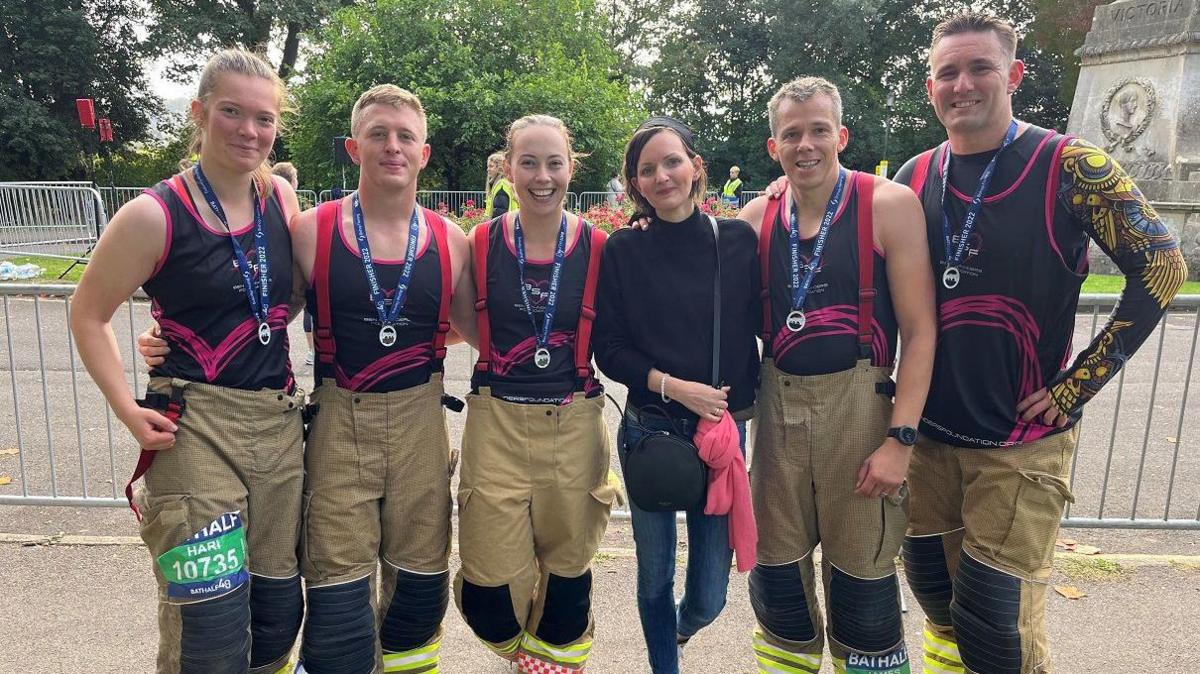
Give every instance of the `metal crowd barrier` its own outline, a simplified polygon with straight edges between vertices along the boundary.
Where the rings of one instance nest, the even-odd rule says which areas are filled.
[[[578,194],[578,209],[580,213],[585,213],[593,207],[606,203],[610,205],[615,205],[618,193],[604,191],[602,192],[583,192]],[[625,198],[622,193],[621,198]]]
[[[306,210],[315,206],[319,203],[317,192],[313,190],[301,189],[295,190],[301,210]]]
[[[107,213],[99,192],[88,183],[0,183],[0,253],[70,259],[83,259],[107,223]]]
[[[1192,390],[1200,331],[1200,295],[1179,297],[1136,356],[1086,407],[1071,468],[1075,504],[1068,507],[1062,524],[1077,527],[1200,530],[1200,454],[1195,436],[1200,415],[1198,392]],[[112,415],[100,393],[79,363],[68,326],[73,285],[0,284],[4,326],[0,357],[0,476],[10,476],[12,483],[0,486],[0,504],[94,506],[124,506],[120,490],[136,459],[137,449],[128,433]],[[131,390],[140,393],[144,376],[136,364],[134,338],[149,321],[147,302],[130,300],[119,311],[113,322]],[[1089,343],[1118,297],[1114,295],[1081,296],[1074,343],[1080,346]],[[447,370],[468,372],[470,355],[466,349],[451,349]],[[980,376],[986,376],[987,363],[980,363]],[[627,510],[613,515],[627,518]]]
[[[103,200],[107,213],[114,215],[119,208],[144,192],[146,188],[140,187],[97,187],[98,190]]]

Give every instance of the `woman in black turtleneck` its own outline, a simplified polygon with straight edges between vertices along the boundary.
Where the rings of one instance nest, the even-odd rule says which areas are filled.
[[[658,116],[641,125],[627,145],[624,167],[627,192],[640,214],[651,218],[648,229],[627,228],[616,231],[606,243],[600,274],[594,342],[596,362],[605,373],[628,387],[628,407],[618,442],[620,458],[649,431],[681,432],[689,441],[700,418],[716,422],[727,409],[738,422],[744,450],[745,420],[752,415],[759,359],[756,336],[760,326],[760,285],[756,235],[746,222],[718,217],[719,242],[715,242],[711,222],[698,206],[706,190],[705,165],[694,149],[691,131],[677,120]],[[715,618],[724,606],[732,553],[728,544],[728,516],[707,516],[701,507],[687,512],[688,562],[684,595],[677,608],[674,600],[673,581],[676,552],[675,512],[647,512],[631,504],[638,569],[638,605],[651,667],[655,674],[677,674],[682,644]],[[719,248],[721,276],[720,389],[711,386],[715,271]]]

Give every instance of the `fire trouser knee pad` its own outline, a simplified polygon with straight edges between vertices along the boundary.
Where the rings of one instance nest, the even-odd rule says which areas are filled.
[[[375,669],[375,621],[370,602],[371,585],[368,577],[351,582],[308,589],[308,616],[302,641],[301,657],[306,671],[312,674],[368,674]]]
[[[446,612],[449,599],[449,571],[433,574],[420,574],[398,568],[395,587],[388,609],[381,622],[380,631],[380,640],[383,651],[393,653],[411,650],[424,645],[436,635]]]
[[[907,579],[914,596],[932,624],[946,627],[951,627],[950,606],[953,595],[953,588],[946,559],[942,534],[929,536],[906,536],[902,548],[902,558]]]
[[[806,643],[817,637],[816,629],[812,622],[805,590],[805,583],[798,563],[770,566],[759,564],[752,569],[749,578],[751,605],[761,627],[778,638],[797,643]]]
[[[590,603],[592,583],[592,573],[590,569],[578,576],[570,578],[549,574],[544,595],[542,615],[537,628],[535,637],[552,645],[563,645],[572,643],[585,633],[590,623]]]
[[[462,612],[466,621],[476,635],[484,641],[493,644],[501,644],[518,637],[522,630],[514,612],[510,589],[508,585],[489,587],[476,585],[463,578],[461,593]]]
[[[1021,579],[979,562],[964,550],[954,581],[954,599],[949,608],[962,662],[969,670],[983,674],[1020,674],[1022,664],[1022,648],[1018,625],[1021,596]]]
[[[895,574],[876,579],[861,579],[846,573],[837,567],[830,565],[831,574],[828,599],[829,631],[831,638],[853,652],[865,654],[888,652],[903,642],[903,628],[900,610],[897,580]]]
[[[250,605],[252,644],[250,665],[252,669],[269,665],[282,659],[290,653],[302,624],[304,613],[303,593],[299,574],[291,578],[271,578],[251,574],[250,589]]]
[[[244,582],[240,587],[219,598],[180,606],[181,622],[180,649],[180,674],[242,674],[248,670],[251,644],[249,586]]]

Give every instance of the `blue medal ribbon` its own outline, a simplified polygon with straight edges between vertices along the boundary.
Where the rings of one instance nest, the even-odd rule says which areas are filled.
[[[557,304],[559,286],[565,255],[567,232],[567,217],[565,212],[562,216],[554,255],[549,290],[547,296],[542,328],[538,329],[525,280],[526,253],[523,233],[519,213],[514,219],[514,239],[520,279],[520,290],[526,312],[529,317],[535,333],[536,346],[534,362],[540,368],[547,368],[550,362],[549,339]]]
[[[948,144],[941,164],[942,176],[941,192],[942,220],[942,227],[946,268],[942,276],[943,285],[948,289],[953,289],[958,285],[960,277],[959,267],[962,263],[984,199],[1001,155],[1017,136],[1018,124],[1015,119],[1011,121],[1001,146],[982,172],[977,189],[968,207],[959,236],[959,240],[952,252],[952,235],[949,215],[946,206],[946,196],[948,189],[952,152]]]
[[[244,279],[244,286],[251,313],[259,320],[258,337],[263,346],[270,342],[271,334],[268,322],[269,304],[269,268],[263,208],[257,193],[252,196],[254,216],[253,220],[254,236],[260,281],[256,296],[251,267],[237,238],[234,234],[218,198],[214,190],[202,171],[201,165],[197,163],[193,172],[195,180],[207,204],[226,229],[233,251],[235,264]]]
[[[793,202],[790,214],[789,233],[792,295],[791,309],[786,321],[787,328],[795,333],[801,331],[806,323],[803,307],[807,295],[819,266],[831,227],[842,201],[847,180],[847,171],[840,168],[838,178],[825,210],[814,245],[811,258],[802,279],[799,247],[800,241],[797,205]]]
[[[396,343],[395,323],[406,301],[407,293],[411,282],[419,237],[419,206],[415,204],[409,226],[405,260],[391,306],[387,307],[371,254],[359,195],[357,191],[352,195],[352,218],[355,234],[372,299],[381,326],[379,338],[382,345],[389,347]]]

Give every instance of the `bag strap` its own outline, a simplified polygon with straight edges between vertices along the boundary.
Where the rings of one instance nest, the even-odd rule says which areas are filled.
[[[487,306],[487,263],[490,226],[492,222],[486,221],[476,226],[473,232],[474,240],[473,255],[476,296],[475,308],[478,337],[478,345],[479,357],[475,366],[476,371],[486,373],[490,372],[491,345],[490,340],[490,323]]]
[[[316,305],[316,324],[314,328],[314,348],[321,363],[332,366],[335,360],[336,346],[332,329],[329,277],[332,244],[335,228],[341,226],[341,200],[335,200],[321,203],[317,209],[317,238],[314,265],[312,271],[312,280],[315,291]]]
[[[446,221],[433,211],[418,206],[422,211],[437,246],[440,270],[440,291],[438,321],[432,345],[435,370],[441,371],[447,351],[446,346],[447,336],[451,328],[449,317],[453,289],[451,256],[447,239]]]
[[[874,266],[873,207],[874,175],[857,171],[855,175],[858,207],[857,219],[859,280],[858,325],[858,346],[860,359],[869,359],[872,355],[873,333],[872,325],[874,304],[876,293],[873,283],[873,270]]]
[[[713,230],[716,249],[716,262],[714,282],[713,338],[712,373],[712,386],[719,389],[720,383],[719,375],[721,311],[721,267],[718,224],[714,216],[708,215]]]
[[[759,241],[759,251],[761,280],[762,322],[762,339],[765,349],[769,352],[772,336],[772,309],[770,295],[770,247],[774,224],[782,211],[783,195],[768,199],[766,208],[760,228]]]
[[[577,377],[580,387],[592,375],[590,364],[590,345],[591,333],[595,317],[595,300],[602,253],[607,233],[579,218],[579,227],[587,225],[590,229],[590,244],[589,259],[575,341],[574,362]]]

